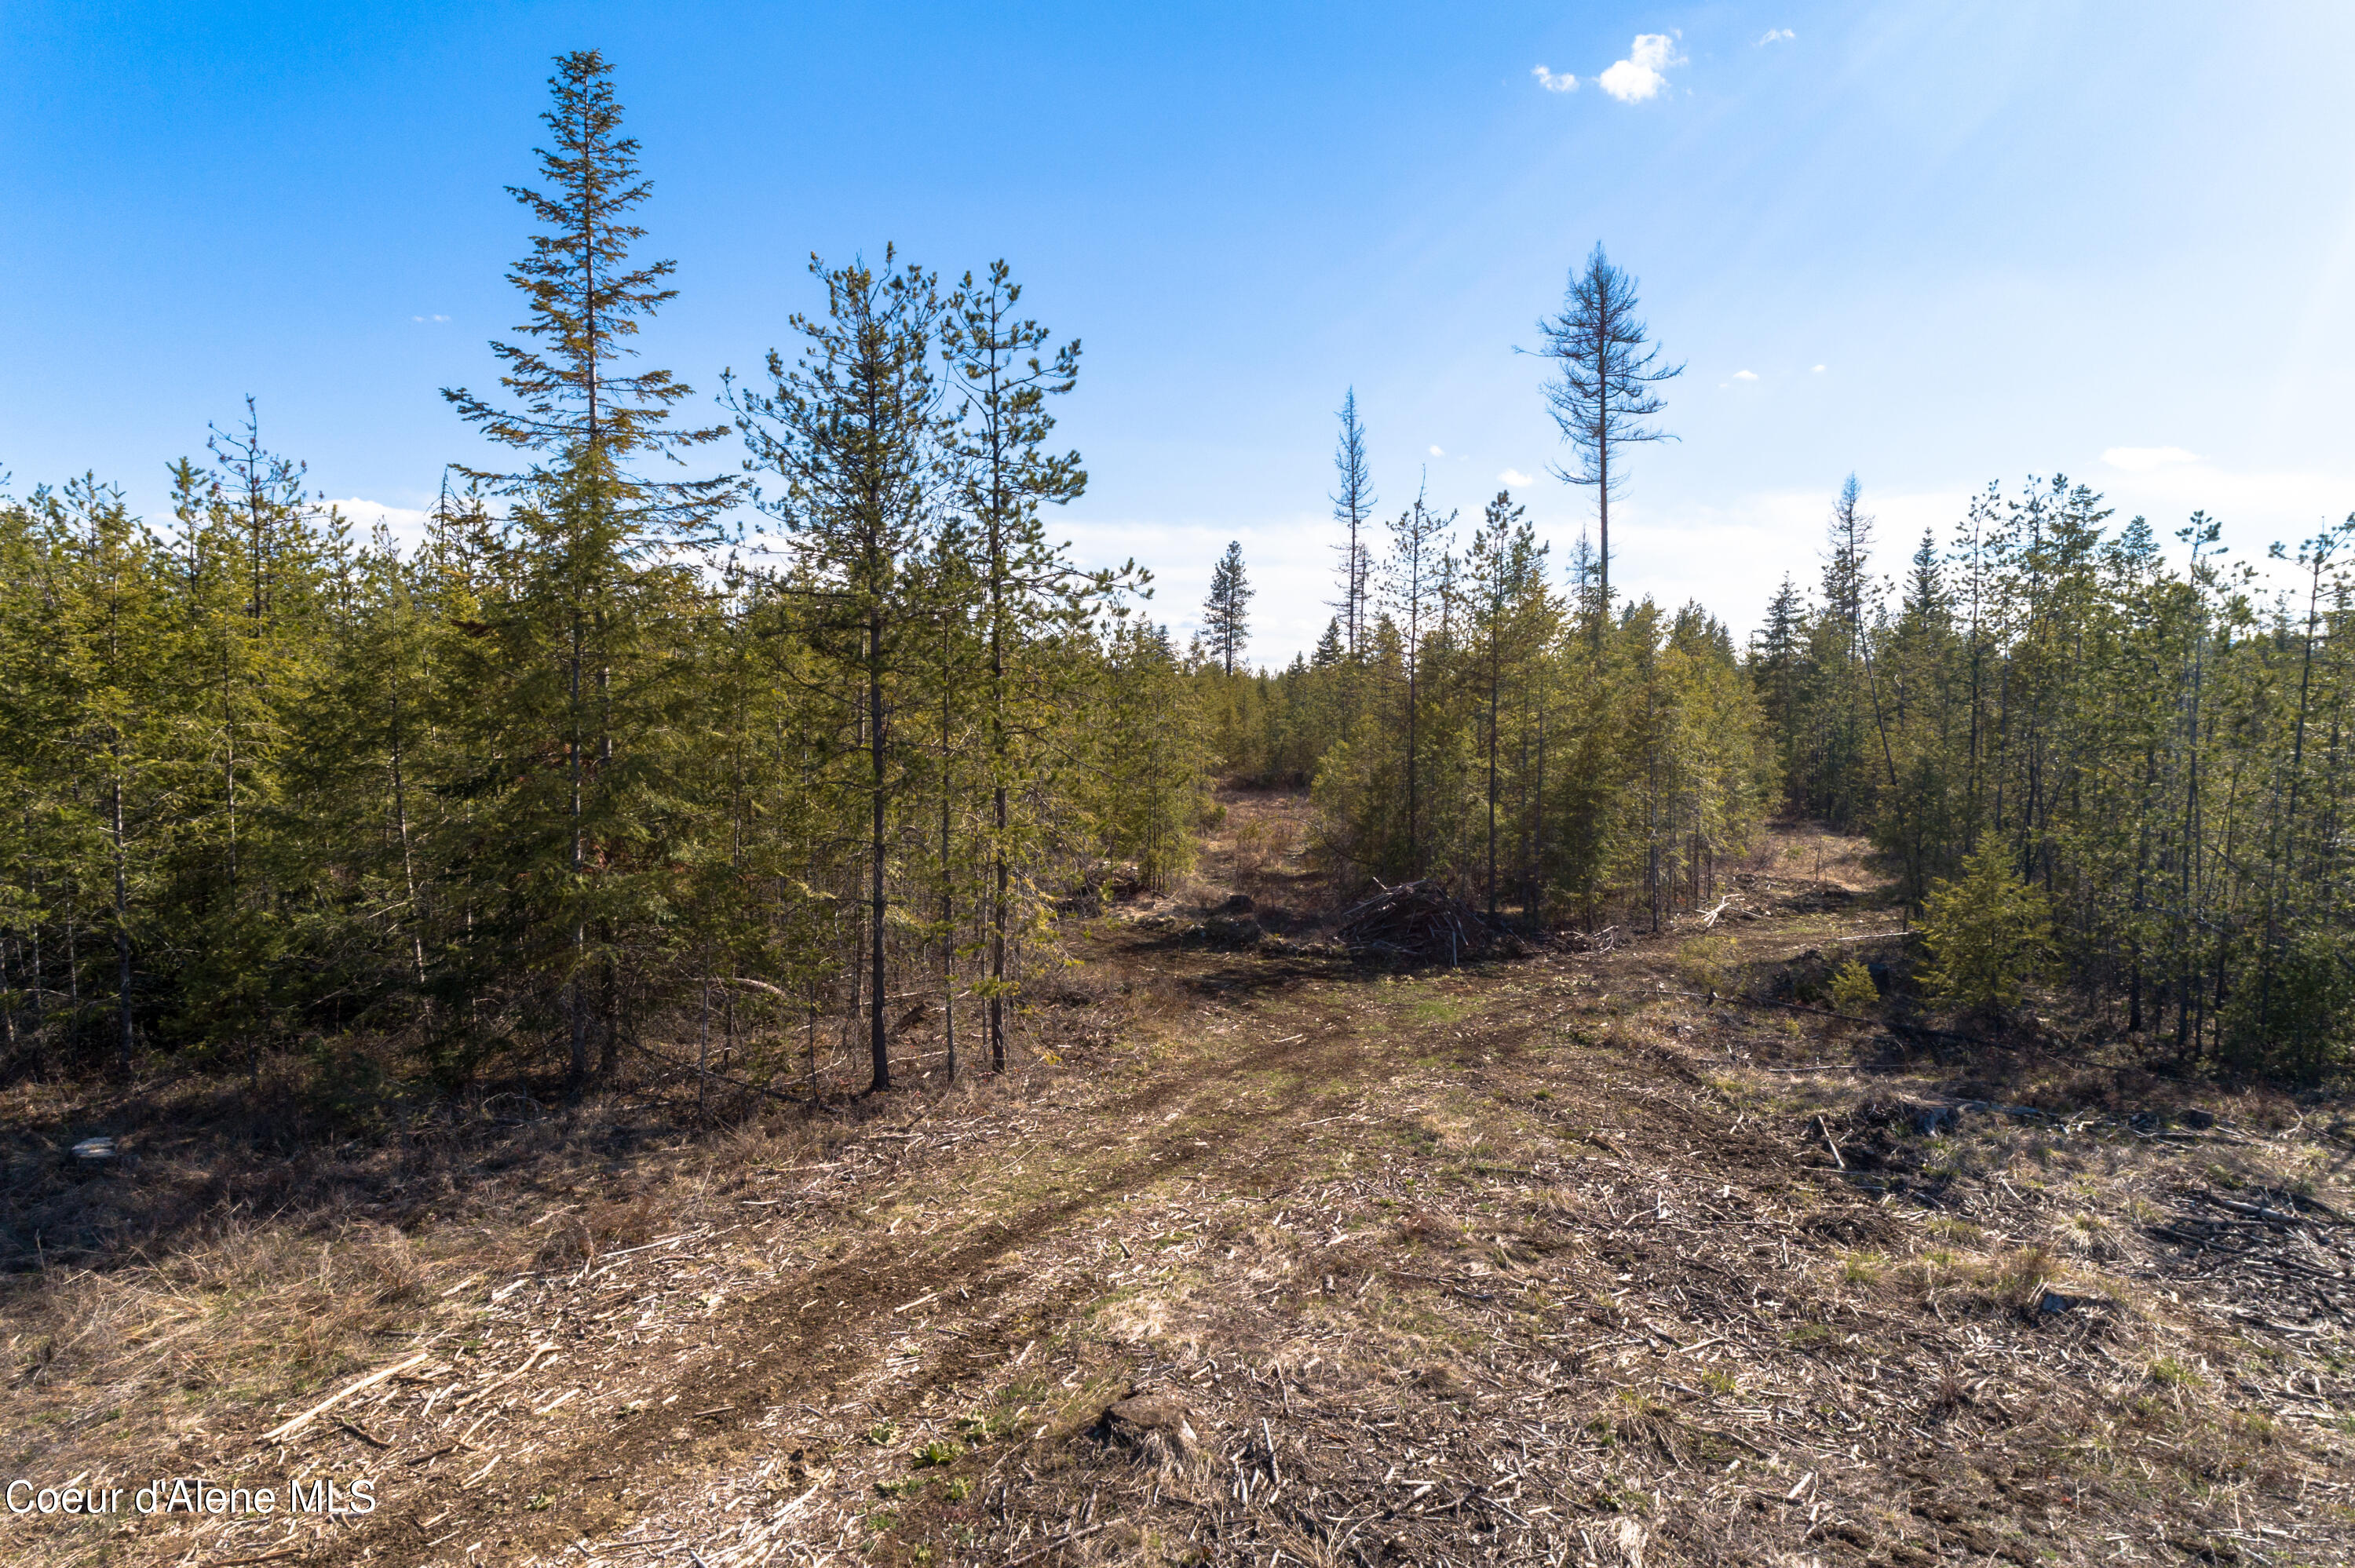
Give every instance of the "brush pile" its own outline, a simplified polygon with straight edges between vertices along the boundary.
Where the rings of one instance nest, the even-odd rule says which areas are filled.
[[[1340,916],[1337,934],[1354,954],[1378,954],[1417,961],[1458,962],[1485,954],[1496,938],[1480,913],[1431,881],[1417,880],[1381,889]]]

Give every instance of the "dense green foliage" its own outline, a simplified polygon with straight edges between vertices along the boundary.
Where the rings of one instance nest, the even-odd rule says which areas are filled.
[[[994,1056],[1050,900],[1119,861],[1165,881],[1186,868],[1203,789],[1183,678],[1164,634],[1132,619],[1119,574],[1080,571],[1043,533],[1039,510],[1081,492],[1077,458],[1048,453],[1045,400],[1073,384],[1077,346],[1048,351],[1003,266],[946,290],[917,269],[818,268],[829,307],[769,363],[769,390],[730,390],[771,525],[746,552],[720,526],[739,481],[648,476],[645,461],[687,456],[729,431],[667,428],[686,387],[660,371],[627,370],[634,331],[668,298],[666,264],[633,266],[628,208],[645,197],[601,59],[576,54],[559,62],[543,193],[517,193],[542,229],[515,276],[529,304],[527,346],[498,345],[505,402],[453,391],[452,404],[523,461],[445,493],[420,547],[355,539],[250,422],[175,471],[175,517],[153,528],[129,514],[117,491],[89,478],[0,503],[0,1018],[20,1070],[130,1060],[151,1049],[237,1067],[363,1031],[400,1038],[445,1075],[556,1060],[577,1081],[660,1039],[665,1013],[718,1014],[721,1039],[802,1039],[839,1028],[889,1080],[885,1008],[915,987],[978,1015]]]
[[[1498,912],[1593,921],[1630,908],[1650,926],[1714,895],[1719,861],[1747,847],[1774,797],[1772,750],[1756,697],[1722,626],[1694,605],[1668,616],[1646,599],[1608,616],[1583,575],[1567,599],[1550,584],[1546,551],[1508,494],[1497,495],[1458,553],[1449,519],[1433,519],[1417,503],[1394,527],[1386,609],[1374,616],[1362,656],[1350,658],[1337,617],[1316,650],[1283,671],[1229,678],[1212,669],[1200,673],[1212,749],[1233,774],[1264,783],[1313,782],[1327,859],[1358,876],[1441,878]]]
[[[1873,834],[1946,936],[1937,971],[1958,1001],[2001,1007],[2047,961],[2120,1026],[2167,1040],[2185,1063],[2310,1078],[2338,1068],[2355,1042],[2355,919],[2348,845],[2350,614],[2355,609],[2341,555],[2355,521],[2324,532],[2295,553],[2296,588],[2264,592],[2253,568],[2227,569],[2211,521],[2196,514],[2178,536],[2186,549],[2170,561],[2143,518],[2115,528],[2097,493],[2058,478],[1976,498],[1946,551],[1925,536],[1895,595],[1863,570],[1870,531],[1851,483],[1836,508],[1820,600],[1809,606],[1786,581],[1752,649],[1751,668],[1776,732],[1791,807]]]

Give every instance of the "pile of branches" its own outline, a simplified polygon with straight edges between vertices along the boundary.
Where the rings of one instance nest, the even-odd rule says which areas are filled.
[[[1415,961],[1444,961],[1453,964],[1487,953],[1496,938],[1482,916],[1471,906],[1449,894],[1436,883],[1419,879],[1389,887],[1377,883],[1379,892],[1345,913],[1337,922],[1337,935],[1353,953],[1386,955]]]

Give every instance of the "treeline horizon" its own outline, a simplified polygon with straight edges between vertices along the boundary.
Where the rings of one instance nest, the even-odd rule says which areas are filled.
[[[1186,649],[1143,613],[1144,573],[1082,568],[1045,530],[1046,511],[1084,493],[1080,454],[1052,449],[1051,401],[1077,386],[1081,350],[1031,318],[1004,262],[947,281],[884,249],[882,265],[811,263],[827,302],[719,395],[727,424],[678,428],[686,385],[634,364],[637,332],[671,297],[668,263],[633,260],[644,183],[602,56],[559,59],[528,252],[511,274],[530,310],[522,342],[494,344],[500,390],[443,395],[514,466],[453,471],[415,548],[354,533],[247,418],[172,469],[172,521],[151,527],[92,477],[0,500],[0,1040],[12,1075],[133,1071],[155,1056],[258,1082],[265,1060],[298,1056],[357,1101],[387,1077],[453,1086],[494,1073],[609,1079],[630,1053],[810,1085],[845,1051],[882,1090],[907,1027],[937,1019],[945,1065],[1005,1066],[1027,986],[1062,959],[1053,916],[1114,881],[1169,891],[1189,874],[1219,781],[1306,789],[1316,810],[1312,862],[1338,885],[1425,877],[1525,927],[1668,925],[1722,896],[1721,872],[1782,811],[1870,836],[1929,933],[1928,998],[1962,1012],[2013,1017],[2039,989],[2185,1066],[2318,1081],[2342,1070],[2355,1025],[2355,933],[2347,890],[2348,522],[2299,549],[2305,597],[2266,596],[2195,515],[2179,570],[2141,518],[2113,529],[2099,495],[2060,480],[1979,496],[1945,545],[1925,535],[1902,584],[1871,575],[1872,521],[1853,477],[1834,502],[1815,591],[1788,576],[1745,647],[1704,607],[1615,594],[1608,515],[1681,367],[1659,363],[1629,277],[1595,247],[1540,331],[1550,404],[1596,517],[1561,563],[1507,491],[1469,520],[1414,500],[1381,513],[1354,393],[1338,411],[1332,617],[1316,646],[1277,670],[1250,668],[1250,568],[1240,540],[1215,564],[1202,631]],[[762,519],[760,553],[725,522],[746,506]]]

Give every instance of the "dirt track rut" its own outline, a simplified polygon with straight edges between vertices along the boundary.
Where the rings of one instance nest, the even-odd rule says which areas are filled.
[[[1004,1150],[980,1147],[955,1160],[926,1160],[889,1186],[858,1192],[871,1208],[914,1190],[956,1192],[963,1223],[912,1245],[887,1236],[866,1240],[833,1264],[730,1300],[664,1375],[663,1403],[617,1419],[593,1405],[553,1431],[537,1432],[534,1457],[453,1494],[447,1480],[383,1492],[378,1516],[357,1526],[340,1550],[396,1565],[449,1560],[451,1544],[479,1541],[513,1561],[558,1552],[587,1530],[612,1525],[658,1499],[693,1493],[706,1475],[772,1449],[800,1447],[804,1413],[870,1372],[901,1307],[931,1292],[959,1291],[926,1316],[941,1347],[907,1383],[946,1387],[1018,1353],[1024,1341],[1052,1337],[1100,1288],[1092,1271],[1052,1256],[1056,1242],[1083,1229],[1087,1217],[1187,1174],[1280,1196],[1294,1128],[1351,1095],[1366,1068],[1365,1041],[1341,1009],[1301,1009],[1278,991],[1263,996],[1237,1026],[1264,1038],[1245,1049],[1208,1054],[1133,1089],[1085,1091],[1029,1129],[1026,1142],[1059,1141],[1087,1153],[1056,1173],[1057,1194],[1027,1202],[997,1192]],[[1269,1112],[1237,1104],[1234,1089],[1252,1075],[1276,1070],[1319,1084],[1318,1091]],[[455,1478],[478,1468],[485,1444],[432,1462]],[[1101,1149],[1105,1132],[1127,1129],[1142,1117],[1152,1125],[1143,1139]],[[559,1340],[559,1354],[577,1361],[598,1347]],[[718,1411],[681,1427],[671,1410]]]

